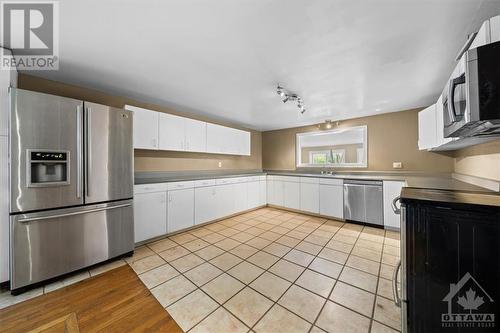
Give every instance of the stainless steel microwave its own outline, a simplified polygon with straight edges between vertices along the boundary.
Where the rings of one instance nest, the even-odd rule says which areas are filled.
[[[500,136],[500,41],[469,50],[463,54],[442,93],[444,134],[445,137]]]

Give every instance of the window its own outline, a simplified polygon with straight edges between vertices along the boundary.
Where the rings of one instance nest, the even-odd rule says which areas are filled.
[[[367,126],[359,126],[357,127],[316,132],[302,133],[297,134],[296,145],[297,155],[297,167],[367,167]]]

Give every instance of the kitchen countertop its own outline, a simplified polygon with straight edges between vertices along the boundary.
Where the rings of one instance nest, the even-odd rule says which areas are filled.
[[[284,171],[262,170],[257,169],[255,170],[201,171],[167,172],[135,172],[135,185],[169,182],[208,179],[250,176],[269,175],[294,176],[325,178],[350,179],[367,180],[385,180],[406,181],[408,188],[431,189],[454,191],[461,191],[487,193],[495,193],[493,191],[452,178],[450,174],[433,174],[414,172],[369,172],[365,171],[355,172],[347,172],[343,171],[337,172],[331,175],[301,171]]]

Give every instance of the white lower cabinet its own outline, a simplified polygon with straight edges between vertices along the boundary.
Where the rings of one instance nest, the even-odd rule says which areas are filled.
[[[248,209],[248,193],[247,187],[248,187],[246,182],[241,182],[243,183],[237,183],[233,185],[233,194],[234,206],[233,210],[231,214],[244,211]]]
[[[251,209],[260,206],[260,182],[258,181],[251,181],[247,183],[247,209]]]
[[[300,188],[300,210],[302,211],[314,213],[319,215],[320,200],[319,179],[315,178],[308,179],[301,179]]]
[[[167,232],[167,191],[162,192],[142,193],[134,195],[134,226],[135,242],[139,242],[166,234]]]
[[[195,189],[195,196],[194,223],[199,224],[214,220],[217,218],[216,199],[216,186],[211,186],[207,187],[201,187]]]
[[[265,176],[263,176],[261,180],[259,182],[259,206],[262,206],[267,204],[267,182],[265,178]]]
[[[270,199],[272,199],[272,204],[278,206],[284,206],[284,182],[280,180],[273,180],[272,183],[272,189],[271,191],[272,195]]]
[[[343,197],[343,185],[338,185],[320,184],[319,189],[319,207],[321,215],[343,219],[343,210],[344,206]]]
[[[216,185],[216,204],[215,206],[217,217],[218,218],[230,215],[235,212],[235,204],[233,195],[234,193],[234,184],[227,184],[223,185]]]
[[[302,185],[298,182],[294,182],[286,181],[285,180],[283,188],[284,194],[284,207],[297,210],[300,209],[300,185]]]
[[[393,211],[393,203],[394,199],[400,196],[402,187],[404,187],[405,183],[404,181],[383,181],[383,195],[384,217],[384,227],[389,228],[396,229],[400,229],[400,215]],[[400,207],[399,201],[396,205],[399,210]]]
[[[181,230],[190,227],[194,225],[194,189],[192,188],[179,190],[168,191],[168,207],[167,232],[169,233]]]

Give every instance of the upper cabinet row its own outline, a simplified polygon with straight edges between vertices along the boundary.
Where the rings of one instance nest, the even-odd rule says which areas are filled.
[[[251,152],[251,136],[250,132],[169,114],[150,110],[128,105],[124,108],[134,112],[134,131],[133,136],[135,149],[163,150],[194,152],[201,152],[221,154],[243,155],[250,156]]]

